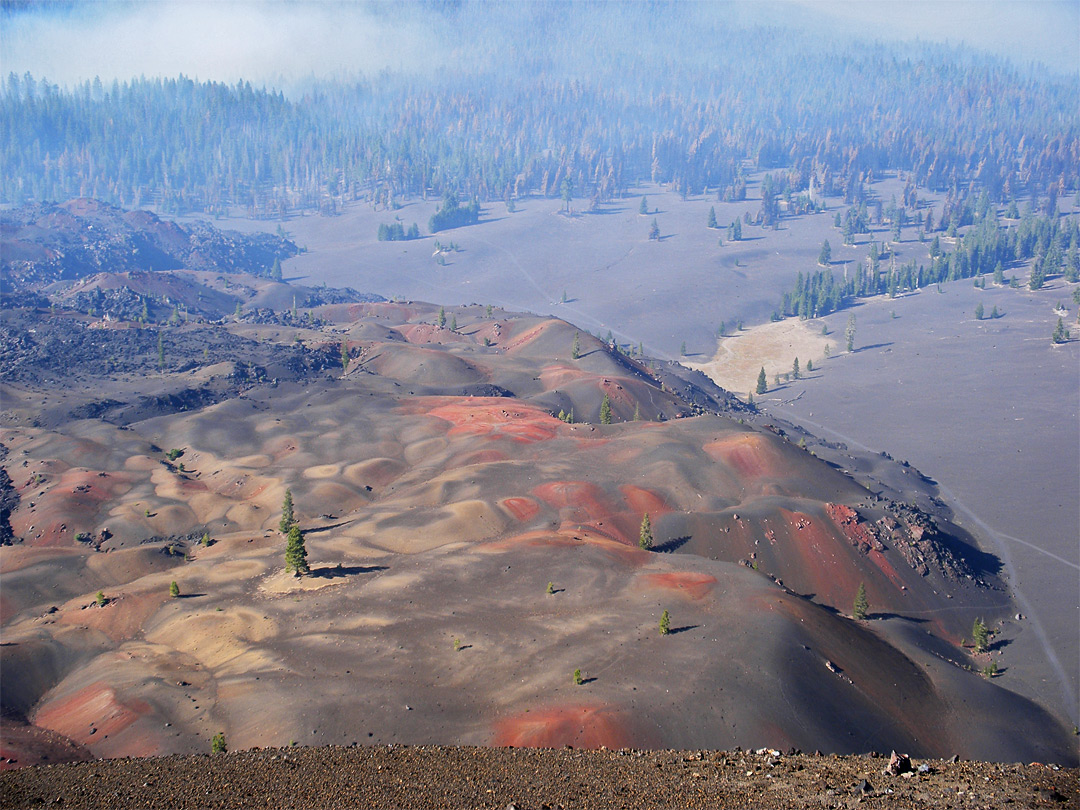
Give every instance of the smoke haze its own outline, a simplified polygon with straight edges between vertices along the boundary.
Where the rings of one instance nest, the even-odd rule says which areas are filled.
[[[1022,65],[1038,59],[1057,72],[1080,73],[1080,4],[1074,0],[863,2],[847,0],[789,0],[773,3],[722,2],[661,4],[428,2],[399,4],[364,2],[166,0],[162,2],[8,3],[3,6],[0,45],[3,72],[29,73],[65,86],[97,76],[106,81],[144,76],[177,76],[232,82],[242,79],[288,90],[310,79],[371,75],[386,70],[428,74],[448,68],[510,66],[524,54],[565,49],[595,58],[597,49],[631,50],[651,45],[652,25],[680,23],[692,39],[699,22],[712,29],[759,23],[795,27],[829,35],[851,34],[883,40],[912,39],[959,44],[1005,56]],[[590,37],[601,17],[615,20],[622,37]],[[682,52],[677,58],[693,58],[696,54]]]

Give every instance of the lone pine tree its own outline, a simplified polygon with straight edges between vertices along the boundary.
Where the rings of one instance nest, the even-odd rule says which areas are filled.
[[[972,633],[974,648],[976,652],[982,652],[987,649],[989,641],[989,632],[987,627],[980,617],[974,621]]]
[[[756,392],[759,396],[767,392],[767,380],[764,368],[761,366],[757,380]]]
[[[286,550],[286,572],[293,572],[298,576],[310,573],[310,568],[307,562],[307,554],[304,537],[298,526],[293,525],[288,532]]]
[[[645,513],[640,526],[639,537],[639,544],[640,548],[647,550],[651,549],[653,542],[653,535],[651,527],[651,522],[648,513]]]
[[[669,612],[666,608],[662,614],[659,623],[659,633],[665,636],[670,634],[670,617]]]
[[[607,393],[604,394],[600,409],[600,418],[601,424],[608,425],[612,423],[612,411],[610,399]]]
[[[866,618],[869,607],[864,584],[860,582],[854,599],[852,616],[856,620],[862,620]]]

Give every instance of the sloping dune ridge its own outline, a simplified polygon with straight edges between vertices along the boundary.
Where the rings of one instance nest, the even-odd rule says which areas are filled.
[[[1009,690],[1007,648],[977,653],[964,644],[977,617],[992,623],[1015,611],[995,560],[944,514],[927,512],[928,492],[903,493],[853,478],[716,389],[693,388],[694,400],[671,393],[679,368],[625,355],[563,321],[468,307],[445,310],[458,329],[438,325],[439,307],[410,302],[315,307],[323,326],[278,324],[248,341],[251,325],[179,326],[197,367],[206,330],[227,328],[262,352],[285,352],[280,374],[225,378],[214,401],[183,408],[165,395],[190,388],[193,371],[178,364],[148,381],[77,367],[63,396],[71,417],[33,420],[21,408],[0,429],[3,460],[19,499],[9,518],[18,543],[1,548],[4,768],[69,758],[206,752],[219,731],[232,750],[285,745],[411,744],[599,748],[795,748],[844,753],[898,750],[921,756],[1076,763],[1072,735],[1039,706]],[[312,572],[303,578],[285,574],[280,505],[290,489]],[[88,419],[86,405],[134,398],[151,383],[162,405],[151,413],[110,406]],[[60,398],[47,380],[3,384],[6,399]],[[866,621],[850,618],[860,584],[870,605]],[[605,394],[612,407],[612,424],[599,423]],[[651,542],[641,543],[644,515],[651,524]]]

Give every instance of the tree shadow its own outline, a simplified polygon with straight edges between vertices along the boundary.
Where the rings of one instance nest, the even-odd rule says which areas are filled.
[[[890,612],[868,612],[866,616],[867,620],[878,620],[899,619],[919,624],[930,622],[930,620],[922,618],[917,618],[901,614]]]
[[[655,241],[663,242],[679,234],[665,234],[658,237]]]
[[[598,677],[588,677],[581,680],[581,685],[589,684],[598,680]]]
[[[182,593],[173,598],[183,599],[187,599],[203,597],[207,595],[206,593]]]
[[[871,344],[872,345],[861,346],[853,350],[853,353],[857,353],[869,350],[877,349],[881,348],[885,348],[893,345],[892,341],[887,343]]]
[[[370,573],[387,570],[387,566],[343,566],[339,564],[336,566],[326,566],[312,569],[310,576],[331,579],[352,576],[366,573]]]
[[[1014,641],[1011,639],[1001,639],[995,641],[987,646],[987,651],[994,651],[1002,649],[1010,645]],[[1004,671],[999,669],[999,672]]]
[[[343,521],[322,527],[313,528],[304,530],[303,534],[307,535],[325,532],[348,524],[352,522],[351,520],[347,521]]]
[[[685,632],[691,630],[696,629],[700,627],[700,625],[684,625],[686,626],[675,627],[669,628],[669,635],[673,635]]]
[[[674,538],[653,546],[653,551],[659,553],[670,553],[679,549],[692,539],[691,535]]]

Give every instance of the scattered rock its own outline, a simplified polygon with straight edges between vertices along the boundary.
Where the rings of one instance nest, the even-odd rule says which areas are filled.
[[[907,773],[912,772],[912,764],[909,756],[905,754],[897,754],[894,750],[890,756],[889,762],[883,771],[883,775],[895,776]]]

